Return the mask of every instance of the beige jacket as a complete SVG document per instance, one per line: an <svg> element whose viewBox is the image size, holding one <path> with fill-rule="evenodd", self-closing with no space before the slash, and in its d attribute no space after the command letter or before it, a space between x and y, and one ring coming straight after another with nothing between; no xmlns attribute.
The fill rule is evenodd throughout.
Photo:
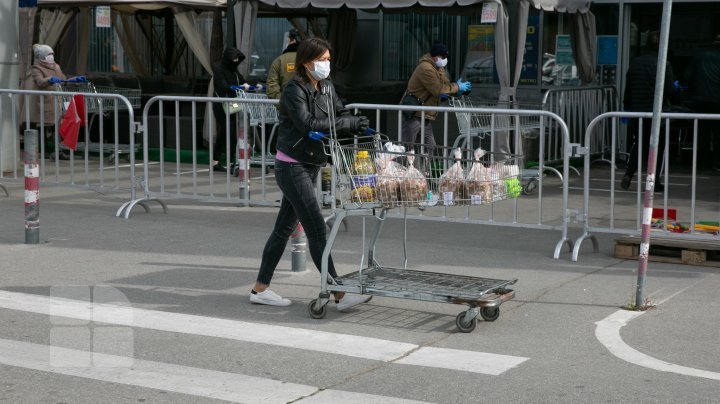
<svg viewBox="0 0 720 404"><path fill-rule="evenodd" d="M64 80L68 79L61 70L59 64L55 63L51 66L45 63L37 61L31 68L32 84L31 90L54 91L55 89L54 85L49 82L50 78L54 76ZM43 96L43 108L44 114L43 119L45 124L53 124L59 120L62 115L62 101L61 97ZM30 103L30 121L36 123L40 123L40 96L34 95L28 97L25 101ZM55 116L55 99L58 99L57 108L57 116ZM24 115L21 115L22 119L24 120Z"/></svg>
<svg viewBox="0 0 720 404"><path fill-rule="evenodd" d="M449 95L457 93L459 89L457 83L451 83L444 68L437 67L429 54L426 54L421 57L417 66L409 80L407 90L421 100L425 100L423 106L438 106L440 103L440 94L444 93ZM433 120L436 118L436 112L430 112L425 114L426 119ZM420 112L415 115L420 118Z"/></svg>

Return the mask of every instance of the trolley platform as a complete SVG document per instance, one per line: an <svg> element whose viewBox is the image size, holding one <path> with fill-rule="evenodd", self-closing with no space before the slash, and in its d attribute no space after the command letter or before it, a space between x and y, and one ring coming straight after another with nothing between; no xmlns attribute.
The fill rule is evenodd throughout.
<svg viewBox="0 0 720 404"><path fill-rule="evenodd" d="M383 144L377 134L371 139L357 138L352 142L331 140L328 152L333 156L334 194L342 204L332 213L335 217L323 256L321 272L321 291L319 297L309 302L308 313L314 319L324 318L332 291L466 305L470 308L458 314L455 324L461 332L470 332L475 328L478 315L488 322L498 319L500 305L514 297L514 291L507 287L516 283L517 279L505 280L385 267L375 259L375 248L389 209L425 208L436 205L489 204L516 197L520 192L518 181L518 171L514 156L503 156L503 160L495 161L496 156L478 151L408 145L410 152L401 151ZM329 256L343 221L348 216L373 218L377 220L368 245L367 262L363 254L359 270L333 279L328 273Z"/></svg>

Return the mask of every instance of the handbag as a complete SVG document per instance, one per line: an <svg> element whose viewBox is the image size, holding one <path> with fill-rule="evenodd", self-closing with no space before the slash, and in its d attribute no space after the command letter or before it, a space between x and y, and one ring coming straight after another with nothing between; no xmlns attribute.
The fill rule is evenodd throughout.
<svg viewBox="0 0 720 404"><path fill-rule="evenodd" d="M226 102L222 104L222 105L225 112L230 115L243 111L243 104L242 104L238 102Z"/></svg>
<svg viewBox="0 0 720 404"><path fill-rule="evenodd" d="M401 100L400 105L407 106L422 106L427 101L427 97L425 100L421 100L412 93L406 91L402 99ZM408 110L403 110L402 113L405 119L410 119L414 117L416 111Z"/></svg>

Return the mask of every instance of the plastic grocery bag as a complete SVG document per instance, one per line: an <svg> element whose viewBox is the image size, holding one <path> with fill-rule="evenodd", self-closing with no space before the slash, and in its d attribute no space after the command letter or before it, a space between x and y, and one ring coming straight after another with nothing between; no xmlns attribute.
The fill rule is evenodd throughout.
<svg viewBox="0 0 720 404"><path fill-rule="evenodd" d="M462 152L460 148L453 149L453 155L455 162L440 178L439 183L439 188L443 203L446 206L459 204L463 201L465 188L464 184L465 178L464 171L460 160L462 156Z"/></svg>
<svg viewBox="0 0 720 404"><path fill-rule="evenodd" d="M411 151L407 156L408 167L405 172L405 175L400 178L400 193L401 203L406 206L415 206L425 202L426 204L428 187L426 178L424 176L418 169L413 166L414 158L414 153Z"/></svg>
<svg viewBox="0 0 720 404"><path fill-rule="evenodd" d="M75 94L72 98L68 106L59 128L59 133L62 138L61 143L72 150L76 150L79 131L80 127L84 125L84 97L79 94ZM81 118L80 111L82 111L82 116Z"/></svg>
<svg viewBox="0 0 720 404"><path fill-rule="evenodd" d="M492 202L492 180L489 172L487 168L480 160L486 153L485 151L479 148L474 151L474 161L466 179L466 192L471 204L476 205Z"/></svg>

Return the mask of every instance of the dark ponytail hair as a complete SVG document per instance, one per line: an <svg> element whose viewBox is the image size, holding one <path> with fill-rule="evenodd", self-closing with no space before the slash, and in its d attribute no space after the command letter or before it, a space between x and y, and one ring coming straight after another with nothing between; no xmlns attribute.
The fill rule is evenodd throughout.
<svg viewBox="0 0 720 404"><path fill-rule="evenodd" d="M302 40L297 48L295 64L295 73L304 80L308 82L309 74L304 64L313 61L323 55L327 51L332 51L330 43L323 39L314 37L308 39Z"/></svg>

